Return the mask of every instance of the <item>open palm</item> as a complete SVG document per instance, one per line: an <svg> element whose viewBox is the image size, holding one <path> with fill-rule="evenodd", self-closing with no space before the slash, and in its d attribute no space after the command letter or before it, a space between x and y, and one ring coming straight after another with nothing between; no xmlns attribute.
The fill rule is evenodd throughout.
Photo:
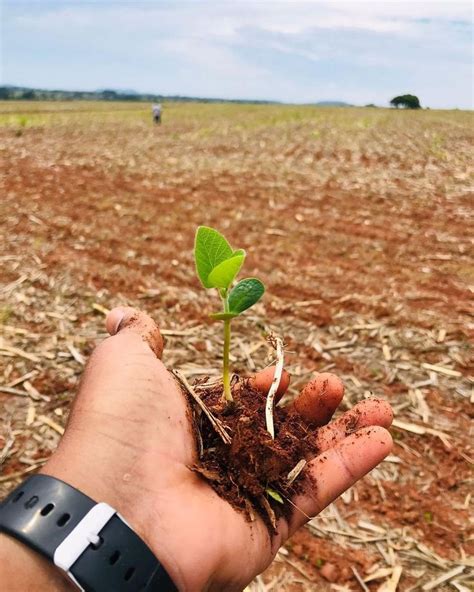
<svg viewBox="0 0 474 592"><path fill-rule="evenodd" d="M197 461L195 442L191 428L187 403L176 382L161 361L162 341L158 328L148 316L131 308L116 308L107 317L107 330L113 335L97 347L88 364L63 438L58 449L42 471L62 479L99 501L104 501L115 507L148 544L165 567L179 589L186 592L215 591L240 591L259 573L269 565L282 543L311 516L315 515L382 460L391 451L392 441L386 429L391 423L392 413L388 404L377 399L363 401L338 419L328 423L342 398L343 390L340 381L332 375L317 375L294 404L302 417L324 426L318 433L319 453L305 468L305 493L292 501L297 507L289 521L279 520L277 533L272 537L259 517L253 523L219 497L208 484L188 468ZM269 389L269 373L256 382L262 388Z"/></svg>

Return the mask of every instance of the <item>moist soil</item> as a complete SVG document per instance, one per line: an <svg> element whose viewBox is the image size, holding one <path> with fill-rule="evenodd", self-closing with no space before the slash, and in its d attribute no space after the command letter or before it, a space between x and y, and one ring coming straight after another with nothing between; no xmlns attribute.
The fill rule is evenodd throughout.
<svg viewBox="0 0 474 592"><path fill-rule="evenodd" d="M304 421L291 406L274 408L275 440L267 431L265 419L266 394L253 388L247 379L238 380L236 376L233 385L233 403L227 403L223 398L223 388L221 384L206 388L204 381L198 381L194 387L204 403L215 417L221 422L232 439L231 445L225 443L204 413L194 411L194 424L200 452L200 462L192 468L205 478L217 493L237 510L244 512L251 521L258 512L270 530L274 530L278 518L289 514L293 509L289 500L304 489L303 470L292 481L287 475L303 460L310 460L317 452L317 427ZM284 503L277 501L268 491L278 493Z"/></svg>

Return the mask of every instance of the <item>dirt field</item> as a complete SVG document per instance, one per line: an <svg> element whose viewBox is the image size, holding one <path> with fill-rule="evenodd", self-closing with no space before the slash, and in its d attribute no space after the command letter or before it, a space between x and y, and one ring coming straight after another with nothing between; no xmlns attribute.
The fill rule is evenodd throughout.
<svg viewBox="0 0 474 592"><path fill-rule="evenodd" d="M262 335L270 327L285 338L293 396L314 371L330 370L340 375L346 383L345 409L372 393L387 398L396 410L394 454L293 538L267 573L252 584L252 591L351 591L472 590L474 585L472 513L472 360L470 350L474 272L472 257L472 114L452 111L399 112L382 109L320 109L307 107L165 104L162 127L152 126L149 105L90 103L0 103L0 282L0 405L0 493L5 493L26 474L40 467L56 445L87 356L104 334L104 311L124 302L146 309L158 320L167 338L166 364L178 367L189 377L220 372L221 326L206 319L215 302L200 289L193 270L192 243L197 224L219 227L233 243L249 251L246 273L260 277L268 287L263 303L236 324L232 363L235 371L248 372L269 362L271 354Z"/></svg>

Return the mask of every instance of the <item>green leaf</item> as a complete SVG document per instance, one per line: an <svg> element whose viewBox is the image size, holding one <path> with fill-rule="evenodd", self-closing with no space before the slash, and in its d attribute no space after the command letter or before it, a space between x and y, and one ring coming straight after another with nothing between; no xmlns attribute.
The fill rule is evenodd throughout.
<svg viewBox="0 0 474 592"><path fill-rule="evenodd" d="M263 283L259 280L255 278L247 278L238 282L234 288L230 292L228 301L229 305L229 310L233 313L239 314L254 305L262 296L265 290Z"/></svg>
<svg viewBox="0 0 474 592"><path fill-rule="evenodd" d="M276 501L281 504L284 504L284 500L280 494L276 491L269 487L266 488L266 493Z"/></svg>
<svg viewBox="0 0 474 592"><path fill-rule="evenodd" d="M214 287L208 280L209 275L214 268L224 261L234 256L233 250L224 236L214 229L200 225L196 232L194 254L197 274L204 287L209 288Z"/></svg>
<svg viewBox="0 0 474 592"><path fill-rule="evenodd" d="M211 319L218 320L222 320L222 321L231 319L239 315L237 314L239 313L225 312L221 312L217 313L213 313L209 315Z"/></svg>
<svg viewBox="0 0 474 592"><path fill-rule="evenodd" d="M228 289L240 270L245 258L245 253L242 253L225 260L216 266L210 273L207 280L207 283L216 288L221 288Z"/></svg>

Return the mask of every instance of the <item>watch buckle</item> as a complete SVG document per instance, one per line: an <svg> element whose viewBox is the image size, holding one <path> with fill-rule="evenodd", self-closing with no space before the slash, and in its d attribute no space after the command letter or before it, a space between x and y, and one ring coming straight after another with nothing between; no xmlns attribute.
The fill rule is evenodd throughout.
<svg viewBox="0 0 474 592"><path fill-rule="evenodd" d="M106 503L102 502L95 505L81 520L56 549L54 553L54 563L68 575L81 590L83 590L69 570L82 554L91 544L95 545L99 544L100 540L99 533L113 516L117 512Z"/></svg>

